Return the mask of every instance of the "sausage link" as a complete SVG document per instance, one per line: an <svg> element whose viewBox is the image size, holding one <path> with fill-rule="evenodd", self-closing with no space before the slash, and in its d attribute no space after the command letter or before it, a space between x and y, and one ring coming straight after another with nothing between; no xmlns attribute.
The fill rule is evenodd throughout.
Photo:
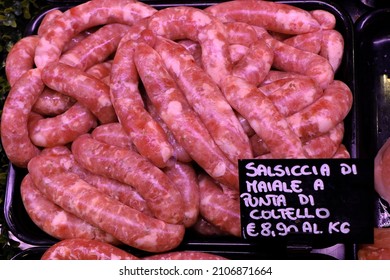
<svg viewBox="0 0 390 280"><path fill-rule="evenodd" d="M388 248L379 248L374 246L368 245L364 245L359 249L358 254L358 259L361 260L389 260L390 258L390 249Z"/></svg>
<svg viewBox="0 0 390 280"><path fill-rule="evenodd" d="M327 59L332 67L334 72L336 72L341 64L344 52L344 39L340 32L333 30L324 30L323 32L321 44L321 49L319 54Z"/></svg>
<svg viewBox="0 0 390 280"><path fill-rule="evenodd" d="M47 86L57 91L67 95L75 99L87 108L98 118L101 123L108 123L117 121L116 115L110 99L110 91L109 86L97 79L74 67L61 63L53 63L47 65L42 71L42 80Z"/></svg>
<svg viewBox="0 0 390 280"><path fill-rule="evenodd" d="M183 6L166 8L158 11L150 18L148 27L157 35L173 40L189 39L199 43L202 50L202 64L204 69L218 85L224 82L224 78L232 71L232 65L229 59L229 47L226 28L223 23L201 10L193 7Z"/></svg>
<svg viewBox="0 0 390 280"><path fill-rule="evenodd" d="M201 216L200 215L197 221L191 228L197 233L203 236L224 236L229 235L229 234L216 227L216 226L210 223Z"/></svg>
<svg viewBox="0 0 390 280"><path fill-rule="evenodd" d="M132 25L141 19L150 16L157 11L149 5L133 0L93 0L80 4L69 9L59 16L54 19L47 30L42 34L36 50L34 60L37 67L42 68L50 63L58 61L66 44L77 34L92 27L112 23L119 23Z"/></svg>
<svg viewBox="0 0 390 280"><path fill-rule="evenodd" d="M119 248L109 244L95 240L88 240L80 238L73 238L60 241L48 248L41 257L41 260L138 260L139 258Z"/></svg>
<svg viewBox="0 0 390 280"><path fill-rule="evenodd" d="M28 168L34 183L41 192L49 199L67 211L110 234L125 244L138 249L150 252L162 252L170 250L177 247L183 239L184 231L184 226L180 225L169 224L157 219L151 217L131 208L116 200L102 193L75 174L70 172L64 172L60 162L62 157L56 156L36 156L29 163Z"/></svg>
<svg viewBox="0 0 390 280"><path fill-rule="evenodd" d="M112 63L112 61L110 60L100 63L96 64L87 69L85 72L90 75L94 76L94 77L103 81L107 78L110 79ZM109 83L105 83L108 85L109 85Z"/></svg>
<svg viewBox="0 0 390 280"><path fill-rule="evenodd" d="M288 38L282 41L286 44L301 50L311 52L317 54L319 53L321 49L322 37L323 32L322 31L310 32L312 33L299 34Z"/></svg>
<svg viewBox="0 0 390 280"><path fill-rule="evenodd" d="M317 54L298 49L273 38L266 30L255 27L256 30L260 39L265 41L274 52L273 68L289 72L294 72L306 75L312 78L324 89L333 81L334 73L332 66L327 59Z"/></svg>
<svg viewBox="0 0 390 280"><path fill-rule="evenodd" d="M67 156L62 158L61 167L67 172L71 172L79 176L83 180L95 187L100 191L130 207L153 217L153 215L146 204L145 200L129 185L120 182L103 176L95 174L82 167L74 158L69 148L62 146L56 146L51 148L46 148L42 150L41 155L56 155Z"/></svg>
<svg viewBox="0 0 390 280"><path fill-rule="evenodd" d="M139 193L146 201L149 208L156 217L170 223L181 223L184 217L183 210L183 200L180 194L171 181L163 172L144 157L133 151L106 144L95 140L89 135L85 135L76 139L72 144L72 151L76 160L80 165L93 173L108 177L129 185L136 189Z"/></svg>
<svg viewBox="0 0 390 280"><path fill-rule="evenodd" d="M271 31L288 34L301 34L316 31L320 29L320 25L312 16L309 12L294 6L280 3L252 0L254 1L246 1L243 3L240 1L229 1L213 5L205 9L205 11L215 16L223 22L235 21L247 23L252 25L259 26Z"/></svg>
<svg viewBox="0 0 390 280"><path fill-rule="evenodd" d="M74 105L62 114L50 118L36 117L30 119L28 128L30 139L36 146L43 147L50 147L68 144L75 140L79 136L88 132L94 127L96 126L96 119L89 110L79 103L75 103Z"/></svg>
<svg viewBox="0 0 390 280"><path fill-rule="evenodd" d="M45 33L46 33L52 23L53 23L54 19L63 14L62 11L57 8L53 8L53 9L47 11L44 16L38 28L37 33L40 36Z"/></svg>
<svg viewBox="0 0 390 280"><path fill-rule="evenodd" d="M270 70L273 63L273 53L265 42L258 40L249 46L249 48L247 52L238 63L236 63L233 69L233 75L240 77L246 80L255 85L259 85L264 79Z"/></svg>
<svg viewBox="0 0 390 280"><path fill-rule="evenodd" d="M129 137L124 130L120 123L110 123L106 124L100 125L93 129L91 133L92 138L96 139L96 140L104 143L113 145L119 147L128 149L136 151L136 150L131 141Z"/></svg>
<svg viewBox="0 0 390 280"><path fill-rule="evenodd" d="M1 139L4 150L9 160L18 167L26 167L30 159L39 154L39 149L32 143L28 134L28 117L34 104L43 90L44 89L44 85L41 79L41 70L36 68L28 70L14 85L9 92L3 107L1 123Z"/></svg>
<svg viewBox="0 0 390 280"><path fill-rule="evenodd" d="M237 44L243 45L248 47L256 41L257 41L257 34L253 27L250 25L246 23L242 22L225 22L224 24L226 28L228 36L228 41L230 45Z"/></svg>
<svg viewBox="0 0 390 280"><path fill-rule="evenodd" d="M390 248L389 244L390 230L389 228L382 228L374 227L374 240L373 244L362 244L358 249L358 253L357 255L359 260L390 260Z"/></svg>
<svg viewBox="0 0 390 280"><path fill-rule="evenodd" d="M204 125L196 114L191 108L182 92L178 88L175 81L169 74L164 66L161 58L156 51L146 44L139 44L135 51L135 63L140 76L146 90L147 94L161 117L175 136L177 140L197 163L209 174L214 178L233 188L238 188L238 175L234 164L231 163L217 146Z"/></svg>
<svg viewBox="0 0 390 280"><path fill-rule="evenodd" d="M188 101L190 105L197 114L222 152L234 163L237 164L239 159L252 157L252 153L250 149L249 140L232 109L219 88L215 83L194 61L191 55L180 45L170 40L159 38L156 43L155 49L161 57L167 70L176 80L176 82Z"/></svg>
<svg viewBox="0 0 390 280"><path fill-rule="evenodd" d="M327 133L322 135L320 135L303 143L303 148L308 158L331 158L335 156L340 148L344 133L344 126L343 122L338 124ZM250 138L255 157L267 154L269 151L266 145L262 139L258 135L254 135Z"/></svg>
<svg viewBox="0 0 390 280"><path fill-rule="evenodd" d="M111 88L110 95L119 121L137 149L139 153L147 158L158 167L164 167L168 161L173 155L173 148L168 141L167 136L162 128L150 115L146 110L140 92L138 88L139 78L134 62L133 53L136 42L129 40L125 42L122 42L117 50L112 67L111 78Z"/></svg>
<svg viewBox="0 0 390 280"><path fill-rule="evenodd" d="M292 72L283 71L272 69L271 69L265 78L260 86L262 86L276 81L281 79L294 78L307 78L307 76L303 74L300 74Z"/></svg>
<svg viewBox="0 0 390 280"><path fill-rule="evenodd" d="M199 43L195 41L187 39L182 39L184 40L178 40L177 42L181 45L186 48L187 51L191 54L194 59L194 60L199 67L203 68L202 61L202 51L201 47Z"/></svg>
<svg viewBox="0 0 390 280"><path fill-rule="evenodd" d="M263 86L259 86L259 90L272 101L275 106L283 116L289 116L300 111L310 105L319 98L323 95L323 90L311 78L305 77L300 78L287 78L278 80Z"/></svg>
<svg viewBox="0 0 390 280"><path fill-rule="evenodd" d="M377 153L374 160L374 184L376 192L386 201L390 202L390 175L389 177L390 171L390 158L389 154L390 150L390 139L389 137L380 148Z"/></svg>
<svg viewBox="0 0 390 280"><path fill-rule="evenodd" d="M45 87L38 99L34 104L32 110L33 111L44 116L55 116L63 113L71 107L75 103L74 99L68 96L62 94L52 89Z"/></svg>
<svg viewBox="0 0 390 280"><path fill-rule="evenodd" d="M35 35L31 35L21 39L13 45L6 58L5 63L5 71L7 79L11 87L12 87L19 78L26 72L34 67L34 58L35 50L37 46L39 41L39 37Z"/></svg>
<svg viewBox="0 0 390 280"><path fill-rule="evenodd" d="M335 80L324 90L324 94L314 102L314 103L300 111L288 117L287 120L295 134L304 140L306 140L325 133L334 127L346 117L352 107L353 97L350 88L342 81Z"/></svg>
<svg viewBox="0 0 390 280"><path fill-rule="evenodd" d="M174 162L163 170L164 172L170 179L179 191L180 192L184 202L184 219L183 223L186 228L190 227L197 221L199 213L199 189L196 172L191 164L184 163L178 162Z"/></svg>
<svg viewBox="0 0 390 280"><path fill-rule="evenodd" d="M65 211L48 199L37 189L32 181L30 174L27 174L23 179L20 188L22 201L27 213L33 222L41 229L48 234L60 240L75 238L82 238L92 240L97 240L112 244L117 244L121 243L111 235L87 223L83 220Z"/></svg>
<svg viewBox="0 0 390 280"><path fill-rule="evenodd" d="M71 49L63 54L59 60L60 62L82 70L86 70L94 65L105 61L109 56L115 52L123 36L130 30L130 26L123 24L114 23L112 24L108 24L103 26L83 40Z"/></svg>
<svg viewBox="0 0 390 280"><path fill-rule="evenodd" d="M253 129L264 141L271 152L277 158L304 158L305 156L301 141L297 135L292 130L287 121L280 113L269 98L268 98L257 89L257 87L238 77L230 76L226 78L224 86L222 89L231 106L245 118L247 119Z"/></svg>
<svg viewBox="0 0 390 280"><path fill-rule="evenodd" d="M233 65L237 63L246 55L248 51L248 47L245 46L240 44L233 44L229 45L229 55Z"/></svg>
<svg viewBox="0 0 390 280"><path fill-rule="evenodd" d="M177 251L173 252L170 252L151 255L152 256L143 257L142 260L227 260L227 258L221 256L214 253L203 252L199 251Z"/></svg>
<svg viewBox="0 0 390 280"><path fill-rule="evenodd" d="M251 25L241 22L227 22L225 25L228 35L229 47L229 51L232 62L234 62L233 73L232 74L247 80L252 83L257 85L261 83L268 73L271 67L273 60L273 53L266 43L261 40L258 40L257 33ZM241 45L241 49L237 47Z"/></svg>
<svg viewBox="0 0 390 280"><path fill-rule="evenodd" d="M134 190L131 186L109 178L95 174L82 167L74 160L73 163L69 171L79 176L83 180L95 187L100 191L115 199L132 208L150 216L153 216L153 214L148 207L146 202L137 191Z"/></svg>
<svg viewBox="0 0 390 280"><path fill-rule="evenodd" d="M198 176L200 193L200 213L207 221L219 228L223 231L232 234L230 235L241 237L240 207L239 200L233 199L223 193L222 189L214 182L212 178L203 173Z"/></svg>
<svg viewBox="0 0 390 280"><path fill-rule="evenodd" d="M320 25L321 30L327 30L334 29L336 26L336 17L331 13L325 10L322 9L319 9L310 11L309 12L312 16Z"/></svg>
<svg viewBox="0 0 390 280"><path fill-rule="evenodd" d="M344 126L343 122L341 122L338 124L327 133L314 138L309 140L304 143L304 148L309 158L332 158L337 152L341 144L344 134Z"/></svg>
<svg viewBox="0 0 390 280"><path fill-rule="evenodd" d="M144 97L144 98L147 111L149 112L153 119L157 121L164 131L167 136L167 138L173 149L173 155L174 159L184 163L192 162L193 159L191 157L186 151L178 142L172 132L165 123L159 115L155 107L147 96Z"/></svg>

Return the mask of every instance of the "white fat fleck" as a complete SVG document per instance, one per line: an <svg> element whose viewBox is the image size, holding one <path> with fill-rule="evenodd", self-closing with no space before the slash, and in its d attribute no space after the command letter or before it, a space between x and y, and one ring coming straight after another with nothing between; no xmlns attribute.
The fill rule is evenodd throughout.
<svg viewBox="0 0 390 280"><path fill-rule="evenodd" d="M204 12L196 11L195 11L193 15L193 18L196 24L196 26L205 26L211 22L211 18L206 14Z"/></svg>
<svg viewBox="0 0 390 280"><path fill-rule="evenodd" d="M261 131L261 127L258 121L256 120L251 120L250 123L251 126L256 132Z"/></svg>
<svg viewBox="0 0 390 280"><path fill-rule="evenodd" d="M99 96L98 101L98 105L99 103L101 107L107 107L112 105L111 100L106 96L108 95L103 94Z"/></svg>
<svg viewBox="0 0 390 280"><path fill-rule="evenodd" d="M219 162L214 168L212 171L212 176L215 177L219 177L223 176L226 172L226 167L225 163L221 162Z"/></svg>
<svg viewBox="0 0 390 280"><path fill-rule="evenodd" d="M52 220L52 222L51 222L54 227L58 225L58 226L67 224L67 216L64 211L59 212L56 216L55 214L55 216Z"/></svg>
<svg viewBox="0 0 390 280"><path fill-rule="evenodd" d="M334 125L334 124L330 118L326 117L319 117L318 120L318 127L320 132L324 133L330 130Z"/></svg>
<svg viewBox="0 0 390 280"><path fill-rule="evenodd" d="M216 144L218 145L225 154L229 155L229 157L233 156L233 157L239 153L237 150L237 149L236 145L229 140L231 139L227 139L224 137L222 137L218 139L215 139Z"/></svg>
<svg viewBox="0 0 390 280"><path fill-rule="evenodd" d="M182 106L180 102L176 101L170 101L168 105L168 115L173 116L177 116L181 115L182 110Z"/></svg>
<svg viewBox="0 0 390 280"><path fill-rule="evenodd" d="M37 133L36 133L32 135L31 136L32 140L35 145L45 147L47 144L46 139L46 135L43 133L39 132Z"/></svg>
<svg viewBox="0 0 390 280"><path fill-rule="evenodd" d="M70 54L66 54L61 57L60 62L68 65L73 67L77 66L80 61L80 58L73 54L69 53Z"/></svg>
<svg viewBox="0 0 390 280"><path fill-rule="evenodd" d="M111 252L110 259L113 260L121 260L121 257L115 254L112 254Z"/></svg>
<svg viewBox="0 0 390 280"><path fill-rule="evenodd" d="M172 154L172 150L169 146L165 145L161 147L160 146L160 151L163 161L166 162L171 158Z"/></svg>
<svg viewBox="0 0 390 280"><path fill-rule="evenodd" d="M284 24L283 25L283 29L284 28L289 31L291 23L295 23L298 21L302 21L302 13L294 11L295 10L291 10L287 13L282 13L284 12L276 13L276 18L275 22Z"/></svg>
<svg viewBox="0 0 390 280"><path fill-rule="evenodd" d="M212 196L210 195L208 195L203 198L202 199L201 203L204 205L211 205L211 202L210 202L212 198Z"/></svg>
<svg viewBox="0 0 390 280"><path fill-rule="evenodd" d="M151 232L147 235L145 235L141 238L139 238L136 240L135 241L136 244L141 245L148 244L150 246L157 245L158 235L157 236L157 231L149 231Z"/></svg>
<svg viewBox="0 0 390 280"><path fill-rule="evenodd" d="M61 163L66 170L70 170L73 165L71 161L67 159L65 159L61 161Z"/></svg>
<svg viewBox="0 0 390 280"><path fill-rule="evenodd" d="M316 96L316 91L317 90L313 89L309 91L304 92L306 93L301 95L304 99L304 103L306 103L306 104L310 102L310 103L313 102L314 98L315 94Z"/></svg>
<svg viewBox="0 0 390 280"><path fill-rule="evenodd" d="M173 58L170 57L165 55L167 53L163 52L162 51L164 61L168 66L176 75L180 75L181 71L182 71L181 66L177 59Z"/></svg>

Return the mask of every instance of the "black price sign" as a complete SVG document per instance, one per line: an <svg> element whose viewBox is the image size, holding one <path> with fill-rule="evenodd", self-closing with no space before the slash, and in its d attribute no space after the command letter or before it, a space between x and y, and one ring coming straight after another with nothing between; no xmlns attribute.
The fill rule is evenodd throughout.
<svg viewBox="0 0 390 280"><path fill-rule="evenodd" d="M373 239L374 215L374 192L373 161L357 159L304 159L262 160L252 159L239 161L241 220L242 235L244 239L255 241L270 239L280 239L306 242L333 242L372 243Z"/></svg>

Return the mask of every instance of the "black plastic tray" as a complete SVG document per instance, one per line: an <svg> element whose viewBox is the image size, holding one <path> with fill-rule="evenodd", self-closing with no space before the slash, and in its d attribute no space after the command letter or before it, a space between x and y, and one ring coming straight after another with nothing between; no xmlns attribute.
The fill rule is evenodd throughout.
<svg viewBox="0 0 390 280"><path fill-rule="evenodd" d="M357 69L356 76L356 85L357 95L361 98L361 103L366 105L361 107L363 116L362 123L366 130L362 139L362 145L365 155L369 158L374 158L381 147L390 136L390 31L387 26L390 26L390 8L384 8L368 12L361 16L356 23L356 65ZM377 195L377 209L376 218L377 226L382 227L390 227L390 221L389 204Z"/></svg>
<svg viewBox="0 0 390 280"><path fill-rule="evenodd" d="M188 231L181 245L177 249L184 249L211 252L231 253L241 259L318 259L319 255L323 258L322 254L311 253L312 249L326 248L333 245L325 240L319 244L295 244L269 243L265 244L251 243L234 237L203 237ZM43 232L31 221L24 208L20 194L20 184L27 170L15 168L11 163L7 181L4 212L7 224L15 237L25 243L35 246L49 246L54 244L57 240ZM335 79L344 81L350 88L356 99L355 88L354 38L353 23L349 15L340 5L326 1L290 1L275 1L297 6L307 10L322 9L330 12L335 15L337 21L336 28L343 36L345 41L345 49L343 59L339 69L335 75ZM361 152L360 137L361 132L360 125L360 115L356 100L345 121L344 143L353 158L358 158ZM158 8L179 5L188 5L202 8L221 1L194 1L189 4L168 1L163 4L159 1L143 1ZM41 20L50 7L31 21L26 30L25 35L35 34ZM355 244L345 244L343 255L348 259L356 259ZM58 5L53 5L54 8L68 9L70 4L65 1Z"/></svg>

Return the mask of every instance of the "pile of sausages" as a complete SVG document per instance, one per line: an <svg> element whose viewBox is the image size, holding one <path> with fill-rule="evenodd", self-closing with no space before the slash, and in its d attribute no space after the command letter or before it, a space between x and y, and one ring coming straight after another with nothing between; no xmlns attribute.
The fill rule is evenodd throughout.
<svg viewBox="0 0 390 280"><path fill-rule="evenodd" d="M159 9L135 0L92 0L63 11L53 9L46 14L36 34L25 37L14 45L6 61L6 74L11 87L3 109L1 125L1 139L6 154L14 165L29 169L20 188L26 210L34 222L47 233L59 239L81 238L94 239L113 244L123 244L150 252L162 252L172 250L180 244L187 229L191 228L203 234L219 234L241 236L237 160L247 158L317 158L350 157L343 143L344 121L352 106L352 94L347 84L333 78L343 58L344 45L343 36L335 29L336 17L325 10L308 11L286 4L253 0L222 2L203 9L186 6L176 6Z"/></svg>

